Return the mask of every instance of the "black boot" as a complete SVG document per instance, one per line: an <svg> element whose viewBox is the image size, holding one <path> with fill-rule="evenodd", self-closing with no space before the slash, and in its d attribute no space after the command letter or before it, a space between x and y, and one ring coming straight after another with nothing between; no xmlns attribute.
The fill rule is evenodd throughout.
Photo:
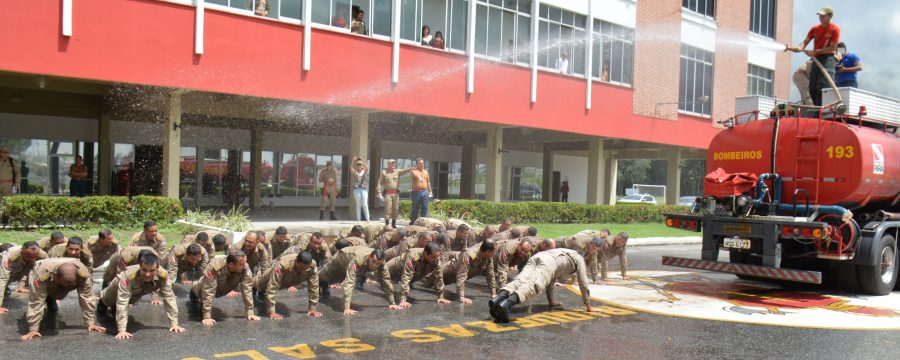
<svg viewBox="0 0 900 360"><path fill-rule="evenodd" d="M366 216L364 211L361 210L361 215L363 223L364 222L368 222L368 220L367 216Z"/></svg>
<svg viewBox="0 0 900 360"><path fill-rule="evenodd" d="M384 224L386 225L390 225L391 223L391 219L384 219Z"/></svg>
<svg viewBox="0 0 900 360"><path fill-rule="evenodd" d="M498 314L497 318L497 322L502 323L510 323L510 309L514 302L509 298L501 301L497 306L497 310Z"/></svg>
<svg viewBox="0 0 900 360"><path fill-rule="evenodd" d="M319 220L321 221L324 220L324 210L320 210Z"/></svg>
<svg viewBox="0 0 900 360"><path fill-rule="evenodd" d="M103 315L107 313L108 308L105 303L101 300L99 300L97 304L96 310L98 315Z"/></svg>
<svg viewBox="0 0 900 360"><path fill-rule="evenodd" d="M336 216L335 217L335 213L336 212L332 211L330 213L330 220L338 220Z"/></svg>
<svg viewBox="0 0 900 360"><path fill-rule="evenodd" d="M330 288L328 283L320 280L319 285L321 296L321 297L325 298L330 296Z"/></svg>
<svg viewBox="0 0 900 360"><path fill-rule="evenodd" d="M397 225L396 227L396 219L391 219L391 224L394 229L396 229Z"/></svg>
<svg viewBox="0 0 900 360"><path fill-rule="evenodd" d="M50 312L57 312L58 310L58 305L56 299L49 297L46 300L47 307L47 311Z"/></svg>
<svg viewBox="0 0 900 360"><path fill-rule="evenodd" d="M192 305L196 305L199 303L199 299L192 290L189 293L189 298Z"/></svg>
<svg viewBox="0 0 900 360"><path fill-rule="evenodd" d="M501 290L496 297L489 301L489 307L491 316L496 319L499 315L499 310L498 312L500 302L504 300L509 297L509 293L505 290Z"/></svg>
<svg viewBox="0 0 900 360"><path fill-rule="evenodd" d="M366 280L366 276L364 275L362 276L357 277L355 286L357 290L363 290Z"/></svg>

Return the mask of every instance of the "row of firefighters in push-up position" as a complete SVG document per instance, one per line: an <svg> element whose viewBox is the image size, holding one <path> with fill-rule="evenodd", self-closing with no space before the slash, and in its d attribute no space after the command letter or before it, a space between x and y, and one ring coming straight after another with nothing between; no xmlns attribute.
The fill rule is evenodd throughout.
<svg viewBox="0 0 900 360"><path fill-rule="evenodd" d="M473 302L466 297L465 280L478 275L484 276L491 293L490 314L499 322L508 322L510 306L532 298L543 288L551 305L558 305L553 300L553 286L574 276L589 311L588 273L597 284L605 280L608 260L619 255L622 277L626 278L627 264L625 249L628 235L623 232L611 238L608 230L586 230L574 235L555 238L539 238L535 227L511 226L510 221L475 229L462 221L418 218L415 224L397 229L381 224L356 225L350 231L343 231L331 245L325 244L323 235L317 232L291 235L283 226L271 233L251 231L233 245L222 233L202 232L185 236L182 242L167 251L166 242L152 221L145 223L144 231L134 234L129 245L120 247L110 230L103 230L85 242L78 237L66 238L60 233L18 246L5 245L0 268L0 315L9 311L1 305L9 293L8 284L18 282L17 292L30 292L26 316L29 332L21 338L27 340L40 336L40 327L45 311L57 311L58 302L73 290L77 291L87 331L105 332L95 321L95 313L114 312L118 330L117 339L127 339L133 335L127 331L128 308L149 293L153 305L164 304L170 323L170 332L181 332L173 286L177 282L191 287L189 294L192 305L200 304L203 325L213 325L212 310L214 298L242 296L248 320L259 320L254 311L253 295L264 303L269 317L278 320L284 317L276 311L276 293L283 288L295 294L297 285L308 284L309 316L322 316L316 309L320 296L330 296L330 288L343 287L344 315L357 314L350 305L353 289L362 289L366 282L378 282L385 293L391 310L412 307L407 298L412 283L419 280L437 290L438 304L451 303L444 296L444 284L456 282L459 301L465 305ZM105 267L99 298L93 291L92 270ZM507 284L510 269L519 269L518 277ZM395 298L393 282L400 283L399 299Z"/></svg>

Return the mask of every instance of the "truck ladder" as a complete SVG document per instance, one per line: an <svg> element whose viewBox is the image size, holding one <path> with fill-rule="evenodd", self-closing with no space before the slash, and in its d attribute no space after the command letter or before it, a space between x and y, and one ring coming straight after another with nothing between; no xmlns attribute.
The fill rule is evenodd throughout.
<svg viewBox="0 0 900 360"><path fill-rule="evenodd" d="M822 120L816 121L815 133L806 133L808 126L800 127L801 122L800 118L794 118L795 122L796 146L797 146L795 162L794 177L795 189L804 189L808 191L813 203L818 205L819 199L821 176L821 156ZM801 163L814 163L815 171L812 177L800 175ZM815 151L813 156L804 156L804 144L814 144ZM811 183L809 188L802 187L801 183Z"/></svg>

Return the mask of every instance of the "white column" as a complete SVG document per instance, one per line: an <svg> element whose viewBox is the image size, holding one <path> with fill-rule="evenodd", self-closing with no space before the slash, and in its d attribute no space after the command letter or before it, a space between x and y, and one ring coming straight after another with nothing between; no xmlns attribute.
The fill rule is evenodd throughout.
<svg viewBox="0 0 900 360"><path fill-rule="evenodd" d="M681 151L679 150L670 151L667 157L666 195L666 204L673 205L677 203L678 198L680 195L680 180L681 170L680 166L681 158Z"/></svg>
<svg viewBox="0 0 900 360"><path fill-rule="evenodd" d="M538 33L539 23L538 19L540 0L535 0L532 2L531 17L531 55L530 59L531 73L531 103L536 103L537 97L537 72L538 66L537 62L539 50L539 37Z"/></svg>
<svg viewBox="0 0 900 360"><path fill-rule="evenodd" d="M399 80L400 50L400 25L401 9L400 0L394 0L392 3L392 10L393 14L392 19L392 30L391 34L392 40L392 84L397 84Z"/></svg>
<svg viewBox="0 0 900 360"><path fill-rule="evenodd" d="M303 46L302 71L310 71L311 53L311 35L312 29L311 12L312 0L303 0L303 22L304 26L303 35Z"/></svg>
<svg viewBox="0 0 900 360"><path fill-rule="evenodd" d="M485 156L487 171L485 185L485 200L497 202L501 201L502 159L502 154L500 150L503 146L503 128L499 127L493 127L486 131L487 142L485 152Z"/></svg>
<svg viewBox="0 0 900 360"><path fill-rule="evenodd" d="M468 2L468 24L467 37L467 53L468 57L467 64L467 94L471 94L474 93L475 50L475 22L476 18L475 14L476 10L476 1L472 0Z"/></svg>
<svg viewBox="0 0 900 360"><path fill-rule="evenodd" d="M163 167L162 190L163 196L175 199L179 198L180 157L181 135L182 97L184 90L173 90L168 95L168 100L166 110L166 120L164 128L165 134L165 142L163 148Z"/></svg>
<svg viewBox="0 0 900 360"><path fill-rule="evenodd" d="M588 14L589 14L586 26L586 35L585 42L586 40L585 67L586 89L586 101L585 106L586 110L590 110L592 103L592 49L594 9L593 0L588 0Z"/></svg>
<svg viewBox="0 0 900 360"><path fill-rule="evenodd" d="M617 169L618 161L615 156L610 153L609 158L607 161L607 190L607 205L615 205L617 198Z"/></svg>
<svg viewBox="0 0 900 360"><path fill-rule="evenodd" d="M62 6L61 31L63 36L70 37L72 36L72 21L73 5L72 0L62 0Z"/></svg>
<svg viewBox="0 0 900 360"><path fill-rule="evenodd" d="M601 195L605 189L604 182L605 174L604 170L605 166L605 159L603 159L603 154L604 146L602 138L597 137L589 140L588 159L587 204L600 204L602 201Z"/></svg>
<svg viewBox="0 0 900 360"><path fill-rule="evenodd" d="M195 35L194 42L195 40L194 52L199 55L204 53L204 22L205 0L195 0Z"/></svg>

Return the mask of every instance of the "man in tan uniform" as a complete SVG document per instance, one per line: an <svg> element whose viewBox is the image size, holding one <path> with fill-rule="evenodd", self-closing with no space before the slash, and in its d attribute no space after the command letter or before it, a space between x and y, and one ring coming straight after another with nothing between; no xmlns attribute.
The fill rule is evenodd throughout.
<svg viewBox="0 0 900 360"><path fill-rule="evenodd" d="M87 247L92 255L93 256L94 268L106 266L111 257L118 252L120 248L118 242L111 231L107 229L99 231L98 235L92 236L88 239L88 243Z"/></svg>
<svg viewBox="0 0 900 360"><path fill-rule="evenodd" d="M279 226L274 232L265 234L269 240L269 246L272 259L278 258L283 252L295 244L295 241L292 235L288 233L287 229L283 226Z"/></svg>
<svg viewBox="0 0 900 360"><path fill-rule="evenodd" d="M21 246L11 248L2 254L2 258L0 258L0 314L4 314L8 312L7 308L3 307L3 302L8 293L8 285L23 280L34 267L37 260L47 259L48 255L42 250L35 241L28 241ZM22 293L27 292L23 283L15 290Z"/></svg>
<svg viewBox="0 0 900 360"><path fill-rule="evenodd" d="M509 230L512 226L512 218L506 218L501 221L497 228L497 232L503 232Z"/></svg>
<svg viewBox="0 0 900 360"><path fill-rule="evenodd" d="M259 289L265 289L265 298L268 316L272 319L281 320L284 316L276 312L276 295L279 290L287 288L292 294L297 291L296 287L306 281L308 287L309 301L308 315L314 317L323 316L316 309L319 299L319 279L316 264L310 252L305 251L298 254L292 254L284 256L256 280L255 287Z"/></svg>
<svg viewBox="0 0 900 360"><path fill-rule="evenodd" d="M379 235L375 242L368 245L370 247L383 250L383 251L395 246L399 245L403 238L402 234L398 230L392 229L393 230L386 231Z"/></svg>
<svg viewBox="0 0 900 360"><path fill-rule="evenodd" d="M411 169L396 170L396 160L390 158L387 163L387 169L382 171L378 180L376 187L377 196L379 200L384 202L385 216L385 225L389 224L396 229L396 221L399 215L399 177L404 174L409 172Z"/></svg>
<svg viewBox="0 0 900 360"><path fill-rule="evenodd" d="M49 252L52 247L59 244L65 243L69 239L62 234L62 233L58 231L53 231L49 237L43 237L39 239L37 243L41 249L45 252Z"/></svg>
<svg viewBox="0 0 900 360"><path fill-rule="evenodd" d="M254 230L246 233L243 239L232 246L229 251L233 252L240 249L245 254L247 263L253 274L260 274L268 268L271 258L264 245L258 242L258 234Z"/></svg>
<svg viewBox="0 0 900 360"><path fill-rule="evenodd" d="M497 283L500 288L507 284L510 268L515 267L521 267L525 265L532 252L532 243L528 241L515 240L508 240L496 241L497 249L494 260L495 270L497 277Z"/></svg>
<svg viewBox="0 0 900 360"><path fill-rule="evenodd" d="M601 244L606 241L598 237L593 237L589 235L576 235L574 236L567 236L559 237L554 240L559 248L566 248L577 251L585 260L592 281L599 284L597 276L599 251L600 247L594 244ZM592 240L599 240L596 242Z"/></svg>
<svg viewBox="0 0 900 360"><path fill-rule="evenodd" d="M324 220L324 213L326 205L326 201L328 202L330 211L330 220L337 220L335 213L335 201L338 190L337 183L337 175L332 162L330 160L326 162L326 167L319 172L318 180L321 185L322 183L322 188L319 220Z"/></svg>
<svg viewBox="0 0 900 360"><path fill-rule="evenodd" d="M191 273L200 275L193 278L197 278L203 275L209 262L209 257L205 250L198 244L189 244L191 245L177 244L171 249L164 260L166 270L170 282L174 283L179 280L185 285L191 285L192 281L187 274Z"/></svg>
<svg viewBox="0 0 900 360"><path fill-rule="evenodd" d="M148 246L150 247L159 254L167 254L167 244L165 238L160 234L159 234L157 225L154 220L149 220L144 224L142 232L135 233L132 237L129 246Z"/></svg>
<svg viewBox="0 0 900 360"><path fill-rule="evenodd" d="M239 287L245 307L248 321L256 321L260 319L254 312L252 289L253 283L251 270L247 262L247 255L240 250L231 250L227 256L214 258L207 267L206 274L191 287L190 298L191 302L195 304L200 301L203 315L202 325L213 326L216 322L212 317L212 307L214 299L220 297L234 293Z"/></svg>
<svg viewBox="0 0 900 360"><path fill-rule="evenodd" d="M434 218L426 217L420 217L415 220L414 225L421 226L426 228L430 230L441 232L446 231L446 228L443 221Z"/></svg>
<svg viewBox="0 0 900 360"><path fill-rule="evenodd" d="M377 223L368 223L362 225L362 231L363 237L365 240L366 247L375 242L375 241L383 232L389 231L393 229L390 225L384 225Z"/></svg>
<svg viewBox="0 0 900 360"><path fill-rule="evenodd" d="M422 232L414 236L407 237L400 241L397 245L385 250L385 258L387 262L396 257L399 257L405 253L410 249L415 248L424 248L429 243L433 242L433 238L429 233Z"/></svg>
<svg viewBox="0 0 900 360"><path fill-rule="evenodd" d="M4 145L0 147L0 196L8 196L13 195L13 188L15 188L17 193L22 190L17 188L21 185L21 166L20 162L13 159L9 156L9 150L8 146Z"/></svg>
<svg viewBox="0 0 900 360"><path fill-rule="evenodd" d="M474 232L472 232L466 224L460 224L452 233L448 232L448 236L450 240L448 248L452 251L462 251L476 244L476 238Z"/></svg>
<svg viewBox="0 0 900 360"><path fill-rule="evenodd" d="M150 252L159 257L159 254L149 246L129 246L122 249L119 253L114 255L109 260L110 264L106 269L103 276L103 289L111 282L112 282L119 273L129 266L137 264L142 252Z"/></svg>
<svg viewBox="0 0 900 360"><path fill-rule="evenodd" d="M393 286L391 282L390 274L385 267L383 251L366 247L346 247L339 251L319 273L319 281L329 284L341 283L344 291L344 315L353 315L358 313L351 308L352 293L358 278L364 278L367 271L374 271L383 291L386 293L390 310L397 310L401 308L395 303Z"/></svg>
<svg viewBox="0 0 900 360"><path fill-rule="evenodd" d="M599 253L601 280L607 280L607 273L608 263L611 258L615 256L619 256L621 275L623 279L628 279L627 274L628 262L625 254L628 238L628 234L624 232L620 232L610 241L603 241L603 245L599 249Z"/></svg>
<svg viewBox="0 0 900 360"><path fill-rule="evenodd" d="M151 253L146 253L141 258L138 265L133 265L128 267L116 277L114 281L100 292L100 301L98 305L98 312L103 313L109 308L114 308L118 331L116 338L121 340L133 337L132 333L127 332L129 306L136 303L145 295L161 292L170 325L169 332L181 333L186 330L178 325L178 312L175 295L172 289L168 272L160 268L160 259ZM193 245L199 249L199 245Z"/></svg>
<svg viewBox="0 0 900 360"><path fill-rule="evenodd" d="M459 226L464 224L471 229L473 227L461 219L447 218L443 223L444 226L447 231L454 230L458 229Z"/></svg>
<svg viewBox="0 0 900 360"><path fill-rule="evenodd" d="M501 323L509 323L510 308L514 305L528 300L543 289L547 296L549 307L553 307L562 305L555 302L553 298L554 280L577 274L577 280L584 303L588 312L592 311L590 304L590 292L588 288L587 271L585 261L575 250L559 248L537 253L531 257L516 279L502 288L496 297L489 302L491 316Z"/></svg>
<svg viewBox="0 0 900 360"><path fill-rule="evenodd" d="M473 301L465 296L465 281L478 275L483 275L486 279L492 298L497 295L497 290L494 269L494 258L496 245L493 241L490 240L474 245L460 252L447 263L444 266L443 275L445 283L456 281L457 289L461 304L471 304Z"/></svg>
<svg viewBox="0 0 900 360"><path fill-rule="evenodd" d="M31 273L30 277L32 285L26 317L30 332L20 338L24 340L29 340L35 337L40 337L40 324L45 314L45 310L51 312L58 311L57 301L63 299L70 292L77 289L79 296L79 301L83 314L84 321L88 331L106 332L105 328L95 325L95 312L97 300L93 293L92 285L91 270L76 259L66 258L52 258L38 261Z"/></svg>
<svg viewBox="0 0 900 360"><path fill-rule="evenodd" d="M324 244L324 238L322 234L318 232L314 232L306 236L300 235L298 243L282 253L282 257L292 254L299 254L305 251L309 252L315 262L318 271L321 271L330 260L332 256L329 247ZM318 288L324 297L330 295L330 290L328 284L320 280Z"/></svg>
<svg viewBox="0 0 900 360"><path fill-rule="evenodd" d="M191 244L196 243L202 246L210 257L214 256L218 252L226 252L232 244L224 234L212 231L202 231L192 235L186 235L182 241L182 244Z"/></svg>
<svg viewBox="0 0 900 360"><path fill-rule="evenodd" d="M83 264L90 269L93 269L93 259L92 255L83 242L80 237L72 237L64 244L59 244L52 247L48 253L49 258L74 258L79 260Z"/></svg>
<svg viewBox="0 0 900 360"><path fill-rule="evenodd" d="M451 301L444 299L444 284L443 275L440 258L441 254L440 246L434 243L429 243L423 248L410 249L401 256L388 261L385 266L390 273L392 280L399 282L401 290L399 306L402 308L410 308L412 305L407 300L412 282L427 278L430 284L434 285L438 295L437 303L442 304L449 304Z"/></svg>
<svg viewBox="0 0 900 360"><path fill-rule="evenodd" d="M482 242L486 240L491 239L497 234L496 228L492 225L488 225L481 229L476 228L472 229L476 236L476 242Z"/></svg>

